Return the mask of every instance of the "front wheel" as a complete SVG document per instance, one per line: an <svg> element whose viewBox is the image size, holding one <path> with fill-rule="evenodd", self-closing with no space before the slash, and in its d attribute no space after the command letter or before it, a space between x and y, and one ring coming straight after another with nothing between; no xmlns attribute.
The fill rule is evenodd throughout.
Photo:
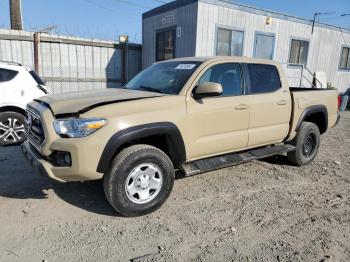
<svg viewBox="0 0 350 262"><path fill-rule="evenodd" d="M104 177L104 189L106 197L109 202L116 211L122 215L130 217L144 215L152 212L158 209L166 200L170 194L174 183L175 175L174 169L171 161L167 155L162 151L152 146L146 145L135 145L127 148L122 151L115 157L109 170Z"/></svg>
<svg viewBox="0 0 350 262"><path fill-rule="evenodd" d="M19 144L25 141L26 137L24 125L24 116L16 112L4 112L0 113L0 145L3 146Z"/></svg>
<svg viewBox="0 0 350 262"><path fill-rule="evenodd" d="M318 126L313 123L309 122L303 122L296 136L291 143L296 147L296 150L291 152L287 153L287 156L290 161L296 165L301 166L306 165L313 161L317 154L320 144L320 132Z"/></svg>

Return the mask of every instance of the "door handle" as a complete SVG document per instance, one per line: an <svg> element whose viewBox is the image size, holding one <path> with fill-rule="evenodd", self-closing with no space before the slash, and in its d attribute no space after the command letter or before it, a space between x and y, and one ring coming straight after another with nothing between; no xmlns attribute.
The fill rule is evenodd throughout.
<svg viewBox="0 0 350 262"><path fill-rule="evenodd" d="M240 104L236 106L235 109L238 110L243 110L248 108L248 105L244 104Z"/></svg>
<svg viewBox="0 0 350 262"><path fill-rule="evenodd" d="M285 100L281 100L276 103L279 105L286 105L287 103L287 101Z"/></svg>

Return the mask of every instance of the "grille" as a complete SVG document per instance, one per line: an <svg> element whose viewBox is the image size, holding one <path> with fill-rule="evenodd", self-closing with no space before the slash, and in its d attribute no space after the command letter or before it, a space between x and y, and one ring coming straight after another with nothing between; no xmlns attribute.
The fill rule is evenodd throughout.
<svg viewBox="0 0 350 262"><path fill-rule="evenodd" d="M25 114L25 128L28 140L35 146L40 147L42 146L45 140L45 135L44 131L39 114L34 112L34 110L28 107L27 108Z"/></svg>

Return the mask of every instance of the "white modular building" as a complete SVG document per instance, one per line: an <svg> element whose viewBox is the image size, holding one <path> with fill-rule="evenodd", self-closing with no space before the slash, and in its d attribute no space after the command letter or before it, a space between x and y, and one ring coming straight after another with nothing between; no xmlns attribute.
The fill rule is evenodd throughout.
<svg viewBox="0 0 350 262"><path fill-rule="evenodd" d="M144 68L155 62L179 57L194 56L211 56L222 55L256 57L275 60L283 64L286 70L291 86L307 86L312 84L312 80L306 76L302 77L306 73L313 75L314 73L322 79L321 87L333 86L342 91L350 87L350 30L343 28L289 15L264 10L235 3L229 0L177 0L151 10L143 14L143 41L142 64Z"/></svg>

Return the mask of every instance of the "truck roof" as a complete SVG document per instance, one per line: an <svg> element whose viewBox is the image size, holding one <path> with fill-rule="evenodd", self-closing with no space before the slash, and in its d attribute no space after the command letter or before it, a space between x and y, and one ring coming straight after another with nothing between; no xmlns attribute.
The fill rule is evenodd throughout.
<svg viewBox="0 0 350 262"><path fill-rule="evenodd" d="M279 63L275 61L266 59L253 58L249 57L241 56L200 56L196 57L189 57L177 58L165 61L163 62L176 61L181 61L206 62L210 62L227 61L236 62L257 63L271 64L278 65Z"/></svg>

